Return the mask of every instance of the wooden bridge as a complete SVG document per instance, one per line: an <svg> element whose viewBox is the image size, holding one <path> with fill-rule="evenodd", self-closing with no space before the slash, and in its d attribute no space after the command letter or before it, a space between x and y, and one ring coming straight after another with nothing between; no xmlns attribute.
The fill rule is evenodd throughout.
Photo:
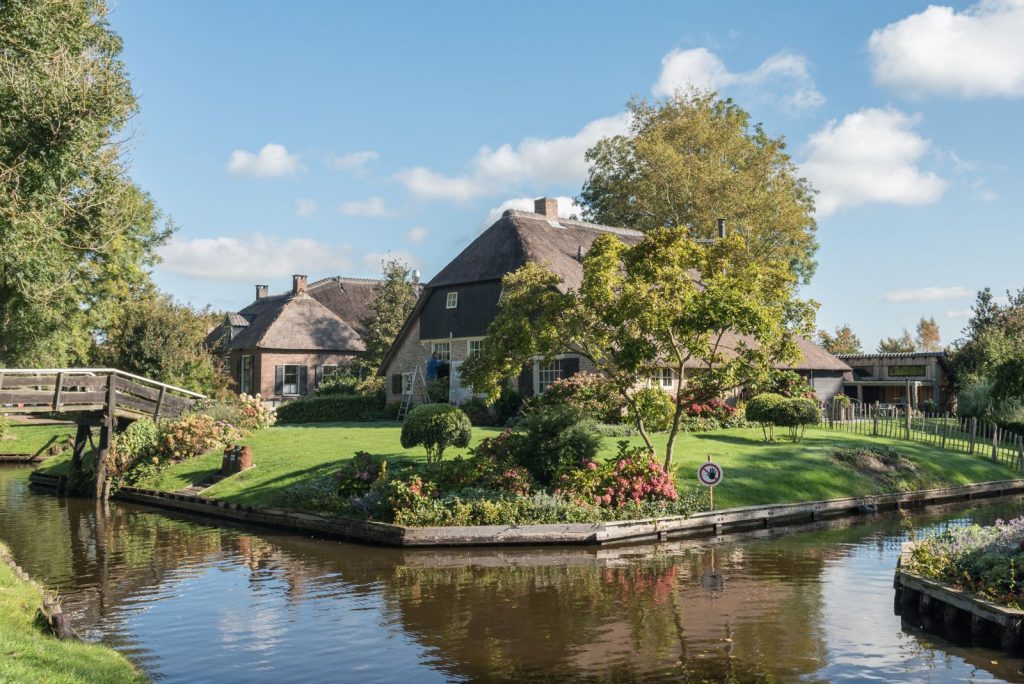
<svg viewBox="0 0 1024 684"><path fill-rule="evenodd" d="M92 429L98 426L100 434L96 473L96 496L103 499L108 495L107 460L117 418L132 420L147 417L155 420L177 417L189 410L204 395L115 369L104 368L68 369L16 369L0 368L0 414L23 414L30 413L63 414L78 425L73 451L71 481L75 482L82 472L82 461L86 445L91 441Z"/></svg>

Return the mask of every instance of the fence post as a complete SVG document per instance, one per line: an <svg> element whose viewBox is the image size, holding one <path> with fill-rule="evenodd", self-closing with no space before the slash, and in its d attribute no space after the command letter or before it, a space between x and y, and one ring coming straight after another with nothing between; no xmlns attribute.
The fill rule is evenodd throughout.
<svg viewBox="0 0 1024 684"><path fill-rule="evenodd" d="M905 439L910 442L911 439L911 409L908 403L905 415Z"/></svg>
<svg viewBox="0 0 1024 684"><path fill-rule="evenodd" d="M992 458L991 456L993 462L998 462L998 441L999 429L997 425L993 423L992 444Z"/></svg>
<svg viewBox="0 0 1024 684"><path fill-rule="evenodd" d="M941 444L941 448L945 450L949 430L948 419L948 412L943 414L943 431Z"/></svg>
<svg viewBox="0 0 1024 684"><path fill-rule="evenodd" d="M1016 441L1018 456L1018 470L1024 472L1024 439L1019 435L1016 436Z"/></svg>
<svg viewBox="0 0 1024 684"><path fill-rule="evenodd" d="M974 455L975 451L976 438L977 418L972 416L970 423L969 448L968 454Z"/></svg>

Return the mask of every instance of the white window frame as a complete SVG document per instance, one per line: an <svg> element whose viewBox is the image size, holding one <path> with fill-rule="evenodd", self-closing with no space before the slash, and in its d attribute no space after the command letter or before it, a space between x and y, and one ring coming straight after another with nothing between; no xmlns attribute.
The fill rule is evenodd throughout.
<svg viewBox="0 0 1024 684"><path fill-rule="evenodd" d="M484 339L479 339L475 340L467 340L467 358L473 355L482 351L484 344Z"/></svg>
<svg viewBox="0 0 1024 684"><path fill-rule="evenodd" d="M340 368L340 364L325 364L321 366L321 381L331 375L338 372Z"/></svg>
<svg viewBox="0 0 1024 684"><path fill-rule="evenodd" d="M411 372L405 372L401 374L402 376L402 394L405 395L412 393L413 373Z"/></svg>
<svg viewBox="0 0 1024 684"><path fill-rule="evenodd" d="M546 364L543 360L535 360L533 377L534 391L535 395L540 396L554 382L563 377L563 370L561 366L561 357L559 357Z"/></svg>
<svg viewBox="0 0 1024 684"><path fill-rule="evenodd" d="M458 291L454 292L448 292L446 296L446 309L456 309L458 305Z"/></svg>
<svg viewBox="0 0 1024 684"><path fill-rule="evenodd" d="M282 378L282 396L299 396L300 372L300 364L284 364ZM294 383L289 383L288 379L289 373L289 369L293 369L295 378ZM289 391L290 388L294 388L294 391Z"/></svg>
<svg viewBox="0 0 1024 684"><path fill-rule="evenodd" d="M239 392L243 394L253 394L252 390L253 378L253 355L242 355L240 363Z"/></svg>
<svg viewBox="0 0 1024 684"><path fill-rule="evenodd" d="M431 343L431 353L437 353L440 359L449 362L451 361L451 340L444 340L446 341L434 342Z"/></svg>
<svg viewBox="0 0 1024 684"><path fill-rule="evenodd" d="M671 390L676 388L677 384L676 373L674 369L663 367L660 368L656 379L659 386L663 389Z"/></svg>

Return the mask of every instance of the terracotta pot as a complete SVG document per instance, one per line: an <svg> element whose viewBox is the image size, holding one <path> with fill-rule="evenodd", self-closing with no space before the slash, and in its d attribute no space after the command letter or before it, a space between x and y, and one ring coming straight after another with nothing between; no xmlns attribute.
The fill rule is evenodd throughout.
<svg viewBox="0 0 1024 684"><path fill-rule="evenodd" d="M250 446L244 446L237 449L238 456L237 471L243 471L252 467L252 451Z"/></svg>

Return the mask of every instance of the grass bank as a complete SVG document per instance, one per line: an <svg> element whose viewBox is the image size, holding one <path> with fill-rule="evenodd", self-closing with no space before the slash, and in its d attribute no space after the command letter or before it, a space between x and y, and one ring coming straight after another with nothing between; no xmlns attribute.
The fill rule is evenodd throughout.
<svg viewBox="0 0 1024 684"><path fill-rule="evenodd" d="M833 458L839 449L881 448L895 450L914 466L913 478L905 478L902 486L916 489L952 486L1017 477L1017 472L979 456L970 457L921 443L830 431L823 428L810 428L802 442L763 443L759 428L683 434L678 438L675 459L676 478L680 486L696 486L696 469L709 455L725 469L725 479L715 492L717 508L806 501L892 492L891 486L869 473ZM287 488L329 476L344 461L360 450L392 460L423 459L423 449L402 449L399 442L400 427L395 423L358 423L276 427L261 431L242 441L253 448L255 468L224 480L204 492L206 496L254 506L302 507L287 498ZM219 469L221 454L214 452L174 465L142 485L171 492L204 480ZM604 438L601 455L607 458L615 453L618 438ZM495 428L473 428L473 443L500 431ZM655 435L656 446L662 451L667 435ZM444 458L452 458L465 451L451 449ZM635 436L627 441L638 444L642 441Z"/></svg>
<svg viewBox="0 0 1024 684"><path fill-rule="evenodd" d="M42 425L30 425L14 422L10 428L9 435L12 439L0 439L0 454L38 454L53 445L74 437L75 426L46 424Z"/></svg>
<svg viewBox="0 0 1024 684"><path fill-rule="evenodd" d="M0 543L0 657L0 682L87 683L146 682L145 677L125 658L114 650L102 646L68 641L60 641L43 633L36 621L36 610L42 601L42 589L36 584L22 580L2 558L7 556L7 549Z"/></svg>

